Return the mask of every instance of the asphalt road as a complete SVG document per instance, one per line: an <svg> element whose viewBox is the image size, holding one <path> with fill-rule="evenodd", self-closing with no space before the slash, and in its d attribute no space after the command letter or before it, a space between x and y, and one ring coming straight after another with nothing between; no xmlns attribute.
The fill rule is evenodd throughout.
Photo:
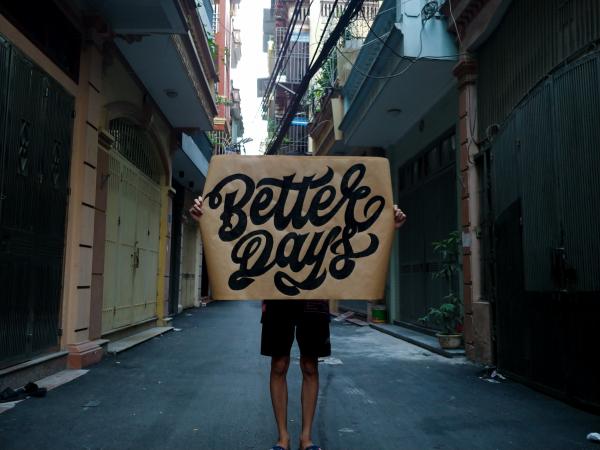
<svg viewBox="0 0 600 450"><path fill-rule="evenodd" d="M174 319L174 326L182 329L154 339L114 357L107 357L85 375L50 392L46 398L26 400L0 416L0 449L202 449L221 450L268 449L274 442L276 434L268 390L269 359L259 355L260 325L260 304L255 302L218 302L205 308L187 311ZM494 384L480 380L477 375L480 368L463 360L448 360L366 327L332 323L332 358L320 366L321 380L320 396L313 439L326 450L471 449L559 449L600 448L584 440L587 433L600 430L600 418L583 412L516 383ZM293 443L297 443L300 425L300 374L297 350L294 346L293 361L288 377L290 398L289 417Z"/></svg>

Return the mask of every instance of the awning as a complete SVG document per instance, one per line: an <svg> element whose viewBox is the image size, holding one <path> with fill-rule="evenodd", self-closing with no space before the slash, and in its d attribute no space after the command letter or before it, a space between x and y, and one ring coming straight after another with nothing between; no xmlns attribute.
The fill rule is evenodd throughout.
<svg viewBox="0 0 600 450"><path fill-rule="evenodd" d="M453 38L447 31L446 20L435 17L423 22L420 13L420 2L414 2L414 11L409 10L409 3L403 4L404 10L398 15L393 6L395 1L386 1L381 7L382 12L377 18L361 50L343 90L346 112L340 127L344 134L344 143L349 147L386 147L399 141L409 129L455 85L452 69L456 63L457 51Z"/></svg>
<svg viewBox="0 0 600 450"><path fill-rule="evenodd" d="M181 139L181 146L175 152L172 157L173 171L173 178L187 188L194 192L201 192L203 188L208 170L209 162L204 153L198 146L191 136L182 132Z"/></svg>
<svg viewBox="0 0 600 450"><path fill-rule="evenodd" d="M202 68L199 55L189 34L180 4L177 0L105 0L101 1L82 0L87 13L95 12L101 15L109 24L115 36L114 41L137 76L142 82L173 128L199 128L205 130L212 130L212 120L216 112L216 105L212 94L213 88Z"/></svg>

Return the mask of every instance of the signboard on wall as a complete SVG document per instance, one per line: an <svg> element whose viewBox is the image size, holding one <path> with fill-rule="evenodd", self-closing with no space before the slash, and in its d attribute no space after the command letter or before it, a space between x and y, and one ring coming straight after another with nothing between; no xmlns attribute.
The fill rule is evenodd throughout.
<svg viewBox="0 0 600 450"><path fill-rule="evenodd" d="M394 229L393 208L389 163L386 158L363 157L242 156L221 155L211 159L204 192L203 216L200 223L213 299L356 299L367 300L383 298L385 281Z"/></svg>

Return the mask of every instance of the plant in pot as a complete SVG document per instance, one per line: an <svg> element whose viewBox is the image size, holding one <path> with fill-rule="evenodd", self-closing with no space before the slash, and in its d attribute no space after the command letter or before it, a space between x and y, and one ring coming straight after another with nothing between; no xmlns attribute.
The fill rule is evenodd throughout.
<svg viewBox="0 0 600 450"><path fill-rule="evenodd" d="M449 292L442 299L442 304L436 308L431 308L427 314L418 320L431 325L441 330L436 335L441 347L447 349L451 349L460 347L462 342L462 327L464 314L462 300L454 291L454 282L456 274L460 271L459 259L461 238L459 231L452 231L447 238L432 243L435 252L441 256L441 262L440 269L432 274L433 279L443 279Z"/></svg>

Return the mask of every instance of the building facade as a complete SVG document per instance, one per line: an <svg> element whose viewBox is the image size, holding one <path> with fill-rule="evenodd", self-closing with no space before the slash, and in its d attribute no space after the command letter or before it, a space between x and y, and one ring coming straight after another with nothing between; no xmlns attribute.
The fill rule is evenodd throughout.
<svg viewBox="0 0 600 450"><path fill-rule="evenodd" d="M37 15L30 15L25 4L9 3L0 5L0 85L1 184L0 209L2 280L7 287L0 299L0 385L19 385L19 374L26 378L25 368L35 367L37 375L67 367L79 368L99 361L108 342L141 329L167 323L180 304L197 304L203 284L199 231L188 226L181 235L181 247L195 250L176 259L174 241L178 222L185 222L184 206L201 190L212 149L204 131L211 130L217 111L214 87L217 79L201 8L193 1L152 2L142 14L134 4L80 2L77 7L59 0L45 2Z"/></svg>
<svg viewBox="0 0 600 450"><path fill-rule="evenodd" d="M442 263L431 244L454 233L459 237L461 269L455 281L464 309L463 337L467 356L472 360L497 366L503 373L571 402L594 407L600 405L599 373L589 356L596 350L592 322L598 314L600 224L596 210L600 161L597 150L600 140L597 127L600 111L599 5L592 1L490 1L453 0L444 2L383 2L365 40L345 60L346 67L338 66L338 78L345 79L341 89L331 91L309 125L315 154L380 155L390 160L395 201L409 217L394 243L385 300L390 322L427 333L435 332L420 320L430 307L439 305L444 292L439 280L431 278ZM536 15L535 27L527 18Z"/></svg>
<svg viewBox="0 0 600 450"><path fill-rule="evenodd" d="M316 155L366 155L387 157L390 162L395 200L410 218L394 244L388 282L386 303L389 320L423 331L421 319L430 307L440 305L444 295L442 281L431 278L439 265L439 257L434 254L432 243L446 237L457 228L456 139L456 96L452 71L456 52L452 36L447 32L445 19L437 9L424 10L426 2L386 2L365 4L352 28L335 52L337 73L336 84L321 99L309 127ZM339 307L369 316L369 302L339 301Z"/></svg>
<svg viewBox="0 0 600 450"><path fill-rule="evenodd" d="M215 11L214 22L214 36L215 48L214 52L219 75L219 81L217 87L217 98L218 114L214 121L214 131L209 135L213 143L215 154L222 154L230 152L237 152L240 127L241 115L236 113L236 117L231 116L235 101L239 110L239 90L234 92L231 70L236 67L241 55L241 41L240 30L235 28L235 17L239 8L240 0L215 0L214 7ZM236 136L234 137L234 125Z"/></svg>
<svg viewBox="0 0 600 450"><path fill-rule="evenodd" d="M461 59L454 71L459 87L459 128L461 177L463 188L461 204L461 225L470 238L464 249L465 306L471 305L465 324L474 343L475 358L481 354L494 360L500 369L513 377L572 402L596 407L600 405L599 371L589 357L596 349L592 320L599 314L600 268L597 256L600 245L600 220L596 210L600 161L597 151L600 141L597 125L600 115L600 55L597 50L600 37L600 5L592 1L454 1L445 4L448 15L454 16L457 26L450 28L460 45ZM522 19L533 11L539 11L534 28Z"/></svg>
<svg viewBox="0 0 600 450"><path fill-rule="evenodd" d="M259 96L263 96L263 117L268 123L268 134L267 141L271 140L276 133L285 114L293 100L295 91L306 73L309 65L310 19L309 2L305 0L298 3L292 0L272 0L270 10L264 14L263 26L264 40L267 45L269 76L273 77L271 82L267 87L267 92L259 92ZM302 106L297 112L277 153L303 153L308 151L307 112L307 106Z"/></svg>

